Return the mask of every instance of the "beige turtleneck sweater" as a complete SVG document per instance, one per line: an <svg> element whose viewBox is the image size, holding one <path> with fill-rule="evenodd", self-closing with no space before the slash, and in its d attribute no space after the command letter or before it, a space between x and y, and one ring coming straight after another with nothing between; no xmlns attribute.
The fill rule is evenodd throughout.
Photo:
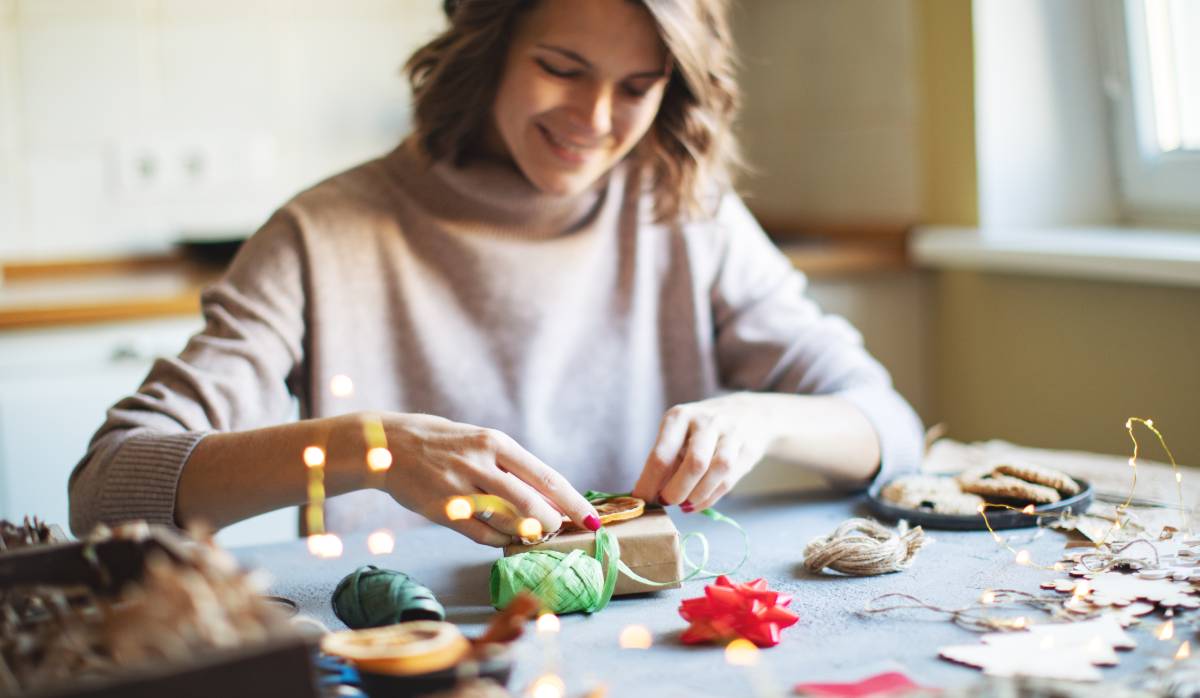
<svg viewBox="0 0 1200 698"><path fill-rule="evenodd" d="M172 525L178 479L191 451L207 433L263 427L290 419L297 398L301 417L322 417L364 410L427 413L504 431L583 490L627 491L636 481L666 408L732 390L838 394L862 410L879 434L884 474L916 467L922 448L922 427L881 366L863 349L859 334L841 318L825 315L805 295L805 280L775 248L735 194L725 195L713 220L677 225L654 224L652 201L639 177L622 165L581 197L556 197L540 193L511 167L493 163L423 165L408 141L386 156L328 179L287 202L243 247L222 280L202 294L206 326L176 358L159 359L138 391L112 407L70 480L71 528L81 534L96 523L139 518ZM332 532L392 523L406 517L399 506L382 492L361 491L330 499L326 524ZM344 373L354 380L354 396L340 399L329 392L330 378Z"/></svg>

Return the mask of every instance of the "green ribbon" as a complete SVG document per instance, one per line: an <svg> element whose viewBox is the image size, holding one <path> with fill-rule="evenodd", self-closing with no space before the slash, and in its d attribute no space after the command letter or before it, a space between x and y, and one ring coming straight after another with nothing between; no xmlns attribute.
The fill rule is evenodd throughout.
<svg viewBox="0 0 1200 698"><path fill-rule="evenodd" d="M445 620L445 611L432 592L402 572L379 568L373 565L365 565L343 578L336 587L331 600L335 615L351 629L376 627L414 620Z"/></svg>
<svg viewBox="0 0 1200 698"><path fill-rule="evenodd" d="M617 537L604 527L596 532L594 556L589 556L577 549L569 553L547 550L536 550L502 558L494 564L491 571L490 586L492 605L498 609L506 607L520 590L529 590L539 597L547 610L560 614L580 611L592 613L603 609L611 600L619 573L647 586L669 586L694 579L736 574L749 557L749 535L735 520L708 507L700 513L713 520L731 525L741 533L745 550L740 561L728 571L716 572L706 569L711 550L706 537L700 532L688 533L681 541L681 552L685 564L690 570L682 579L663 582L650 580L637 574L622 561ZM700 563L694 563L687 553L687 543L695 538L701 546ZM584 496L590 502L630 494L587 491Z"/></svg>

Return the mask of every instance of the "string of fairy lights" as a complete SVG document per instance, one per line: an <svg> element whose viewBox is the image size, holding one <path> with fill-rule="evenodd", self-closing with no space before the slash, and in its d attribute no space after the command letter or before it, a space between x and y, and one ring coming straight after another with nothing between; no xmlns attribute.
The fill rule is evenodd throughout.
<svg viewBox="0 0 1200 698"><path fill-rule="evenodd" d="M325 529L325 471L327 455L325 448L319 445L309 445L302 450L302 457L307 473L307 502L304 509L308 551L317 558L339 558L344 552L344 544L337 535ZM451 497L445 504L445 513L450 521L461 521L478 515L484 521L498 513L515 523L515 529L522 540L535 541L543 536L543 525L535 518L523 517L506 499L484 493ZM392 466L394 458L388 446L386 431L379 415L369 414L362 419L363 438L366 445L365 462L371 477L383 478ZM389 554L394 551L395 540L391 530L378 529L367 537L367 550L376 555ZM345 399L354 396L354 383L349 376L339 374L332 377L329 390L336 399Z"/></svg>
<svg viewBox="0 0 1200 698"><path fill-rule="evenodd" d="M1098 551L1111 547L1110 539L1129 522L1128 510L1133 504L1138 481L1138 460L1141 449L1134 428L1139 424L1151 431L1168 457L1174 478L1181 521L1180 532L1192 535L1191 515L1185 504L1183 489L1183 474L1161 432L1150 418L1129 417L1124 425L1132 443L1132 454L1128 460L1131 471L1130 489L1123 502L1116 506L1112 524L1093 545ZM1028 549L1015 549L993 527L987 516L987 509L1007 509L1038 517L1039 528L1043 517L1039 516L1032 504L1020 508L1000 503L983 503L978 509L987 529L995 541L1013 554L1015 564L1060 572L1069 568L1064 562L1057 562L1049 566L1035 563ZM1029 620L1023 616L1009 618L984 616L981 621L998 630L1023 630L1029 626ZM989 590L981 594L978 601L979 606L996 608L1012 602L1016 593L1009 590ZM1154 638L1168 643L1175 637L1175 623L1169 610L1167 619L1153 631ZM973 613L974 608L956 609L943 609L931 606L913 597L914 606L949 614L952 618ZM1084 600L1092 590L1086 579L1080 579L1072 591L1073 600ZM1184 639L1172 657L1176 660L1186 659L1191 655L1190 641ZM1016 602L1027 605L1037 605L1036 597L1024 594L1030 598L1015 598ZM1072 515L1069 511L1054 517L1068 520ZM870 613L888 609L871 609Z"/></svg>

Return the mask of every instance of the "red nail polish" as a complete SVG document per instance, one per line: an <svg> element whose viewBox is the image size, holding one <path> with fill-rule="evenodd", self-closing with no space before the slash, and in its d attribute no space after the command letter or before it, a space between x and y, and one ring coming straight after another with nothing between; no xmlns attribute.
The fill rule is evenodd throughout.
<svg viewBox="0 0 1200 698"><path fill-rule="evenodd" d="M657 501L658 505L663 506L668 506L668 503L664 500L662 496L658 496Z"/></svg>
<svg viewBox="0 0 1200 698"><path fill-rule="evenodd" d="M686 513L692 513L694 510L693 506L689 504L680 505L680 509Z"/></svg>
<svg viewBox="0 0 1200 698"><path fill-rule="evenodd" d="M593 514L587 516L584 521L585 526L591 531L595 532L602 526L599 518Z"/></svg>
<svg viewBox="0 0 1200 698"><path fill-rule="evenodd" d="M680 505L683 507L691 507L693 506L690 500L686 500Z"/></svg>

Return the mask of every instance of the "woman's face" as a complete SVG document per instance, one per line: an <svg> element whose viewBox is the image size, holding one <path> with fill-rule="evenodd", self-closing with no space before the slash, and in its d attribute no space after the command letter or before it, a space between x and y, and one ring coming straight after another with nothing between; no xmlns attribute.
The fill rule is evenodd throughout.
<svg viewBox="0 0 1200 698"><path fill-rule="evenodd" d="M668 55L650 15L640 4L625 0L553 0L540 2L518 21L493 107L494 124L488 135L488 149L511 159L533 185L545 193L568 195L584 191L623 158L649 129L657 113L669 77Z"/></svg>

